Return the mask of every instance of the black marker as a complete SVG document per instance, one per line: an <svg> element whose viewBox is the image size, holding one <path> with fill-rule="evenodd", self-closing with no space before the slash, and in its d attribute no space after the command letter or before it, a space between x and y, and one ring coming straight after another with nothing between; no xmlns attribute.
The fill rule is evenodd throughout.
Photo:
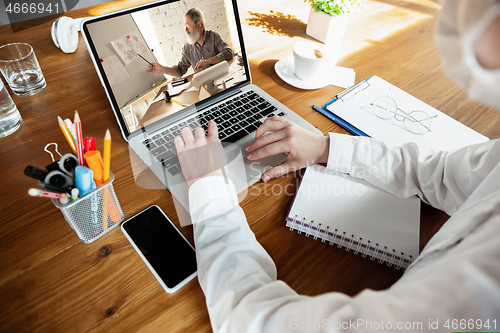
<svg viewBox="0 0 500 333"><path fill-rule="evenodd" d="M172 87L174 87L188 82L188 80L186 77L185 79L181 79L181 80L174 81L170 84L172 84Z"/></svg>
<svg viewBox="0 0 500 333"><path fill-rule="evenodd" d="M139 54L136 54L140 57L150 65L152 65L152 64Z"/></svg>
<svg viewBox="0 0 500 333"><path fill-rule="evenodd" d="M42 182L44 182L48 172L47 170L43 170L33 166L30 165L26 167L24 171L25 175L29 176Z"/></svg>
<svg viewBox="0 0 500 333"><path fill-rule="evenodd" d="M38 183L37 185L43 189L60 193L71 193L71 190L76 187L73 186L69 186L71 187L64 188L57 186L52 185L43 183Z"/></svg>

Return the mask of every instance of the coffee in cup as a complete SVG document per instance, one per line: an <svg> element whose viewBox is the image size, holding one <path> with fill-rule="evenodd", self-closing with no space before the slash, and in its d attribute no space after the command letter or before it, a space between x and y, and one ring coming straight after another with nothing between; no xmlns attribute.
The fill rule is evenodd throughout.
<svg viewBox="0 0 500 333"><path fill-rule="evenodd" d="M300 79L306 81L310 81L319 77L326 69L328 52L325 46L314 42L304 41L294 44L293 48L295 75Z"/></svg>

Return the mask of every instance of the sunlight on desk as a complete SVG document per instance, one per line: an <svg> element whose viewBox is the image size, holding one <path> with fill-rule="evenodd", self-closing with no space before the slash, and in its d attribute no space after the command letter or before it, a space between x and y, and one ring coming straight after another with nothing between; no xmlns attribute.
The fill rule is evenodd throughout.
<svg viewBox="0 0 500 333"><path fill-rule="evenodd" d="M422 21L432 19L435 13L441 6L432 1L426 0L416 1L367 1L361 8L359 13L350 16L345 36L340 44L333 42L326 45L337 54L339 59L353 53L369 47ZM245 42L252 43L257 41L266 45L258 51L250 53L252 60L261 61L268 60L270 52L278 59L282 59L292 54L292 45L303 39L317 41L305 33L308 19L309 8L307 4L300 4L290 3L281 10L267 9L260 4L259 11L249 10L241 13L243 23L249 33L245 34ZM289 38L287 43L284 38Z"/></svg>
<svg viewBox="0 0 500 333"><path fill-rule="evenodd" d="M423 20L428 20L432 18L432 15L418 11L411 10L400 6L388 4L384 2L380 2L368 1L357 15L351 15L343 41L342 50L339 55L339 58L361 50L385 39Z"/></svg>

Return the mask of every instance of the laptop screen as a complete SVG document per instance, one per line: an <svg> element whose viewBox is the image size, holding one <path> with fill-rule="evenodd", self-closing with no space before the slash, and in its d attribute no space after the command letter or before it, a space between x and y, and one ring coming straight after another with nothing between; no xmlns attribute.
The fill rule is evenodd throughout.
<svg viewBox="0 0 500 333"><path fill-rule="evenodd" d="M191 111L205 102L215 98L222 93L237 89L250 81L249 69L246 61L239 16L237 11L236 0L205 0L191 1L164 0L143 5L89 19L83 23L82 30L90 54L122 131L126 140L132 132L143 126L172 115ZM197 9L186 14L192 7Z"/></svg>

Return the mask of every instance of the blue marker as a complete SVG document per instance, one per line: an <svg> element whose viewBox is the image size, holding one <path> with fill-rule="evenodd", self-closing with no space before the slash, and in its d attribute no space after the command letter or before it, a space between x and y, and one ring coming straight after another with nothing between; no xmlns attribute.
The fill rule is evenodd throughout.
<svg viewBox="0 0 500 333"><path fill-rule="evenodd" d="M88 168L84 166L77 166L75 169L75 179L76 187L77 187L79 191L79 195L82 196L90 192L92 189L93 171Z"/></svg>

